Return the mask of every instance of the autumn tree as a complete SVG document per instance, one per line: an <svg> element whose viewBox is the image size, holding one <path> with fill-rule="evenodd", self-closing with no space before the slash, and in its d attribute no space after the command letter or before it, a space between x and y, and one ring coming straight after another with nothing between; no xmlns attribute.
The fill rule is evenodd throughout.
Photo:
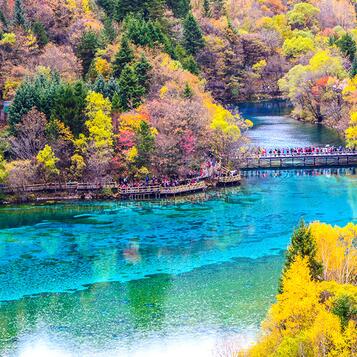
<svg viewBox="0 0 357 357"><path fill-rule="evenodd" d="M303 28L311 29L318 25L318 21L317 17L320 12L319 8L316 7L309 3L298 3L294 5L293 9L287 13L287 17L290 25L293 27L300 29L305 29Z"/></svg>
<svg viewBox="0 0 357 357"><path fill-rule="evenodd" d="M44 173L45 180L47 181L53 176L59 175L60 171L58 169L56 165L59 160L55 155L51 147L52 146L50 146L46 144L44 148L40 151L36 157L37 161L41 164L41 167Z"/></svg>
<svg viewBox="0 0 357 357"><path fill-rule="evenodd" d="M34 108L22 117L21 123L16 124L16 135L10 138L11 147L10 148L12 155L17 159L25 160L34 158L38 153L45 146L46 140L46 128L47 120L45 115Z"/></svg>

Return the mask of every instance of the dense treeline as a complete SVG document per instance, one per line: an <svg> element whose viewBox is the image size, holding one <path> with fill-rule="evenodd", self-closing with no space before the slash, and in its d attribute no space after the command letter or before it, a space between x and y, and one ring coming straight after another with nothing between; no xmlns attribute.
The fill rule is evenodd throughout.
<svg viewBox="0 0 357 357"><path fill-rule="evenodd" d="M198 76L200 69L196 60L205 43L200 25L191 11L191 5L187 0L166 2L161 0L133 1L119 0L95 1L41 1L18 0L2 3L0 16L1 26L0 53L3 70L0 75L0 86L3 99L12 101L7 124L1 134L0 168L2 181L16 186L40 181L79 180L99 181L125 178L142 179L150 175L185 176L198 171L210 158L215 157L226 165L237 158L237 150L243 142L241 131L246 129L250 124L222 107L206 92L204 82Z"/></svg>
<svg viewBox="0 0 357 357"><path fill-rule="evenodd" d="M239 155L238 148L245 142L240 132L250 125L218 105L242 100L286 96L293 102L295 117L332 126L345 132L351 148L357 144L356 101L357 86L355 8L348 0L311 0L307 2L280 0L152 0L140 1L118 0L16 0L8 1L0 0L0 96L12 102L8 122L0 136L3 178L25 177L31 181L64 179L108 179L123 177L143 177L150 173L157 175L185 175L200 168L208 158L214 157L229 166ZM52 175L37 157L44 148L50 161L55 161ZM25 167L32 168L27 175L10 174ZM37 122L44 124L40 132L31 131ZM25 131L29 129L27 144L22 142Z"/></svg>
<svg viewBox="0 0 357 357"><path fill-rule="evenodd" d="M256 356L354 356L357 352L357 327L356 323L357 305L357 261L355 241L357 234L357 226L351 223L342 228L315 222L308 226L302 223L293 234L292 242L288 250L286 264L282 278L281 291L277 297L277 301L271 308L267 318L263 325L264 334L259 343L250 350L242 355Z"/></svg>

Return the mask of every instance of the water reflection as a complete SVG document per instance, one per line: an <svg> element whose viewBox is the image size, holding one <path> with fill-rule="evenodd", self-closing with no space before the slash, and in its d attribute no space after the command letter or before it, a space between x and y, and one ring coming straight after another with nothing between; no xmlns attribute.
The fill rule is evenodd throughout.
<svg viewBox="0 0 357 357"><path fill-rule="evenodd" d="M266 148L291 147L318 146L333 145L338 146L344 144L343 140L336 131L328 128L322 125L318 125L300 122L289 117L292 107L288 102L281 100L251 103L243 103L239 105L237 109L241 112L244 117L252 120L254 124L254 128L248 134L254 145Z"/></svg>

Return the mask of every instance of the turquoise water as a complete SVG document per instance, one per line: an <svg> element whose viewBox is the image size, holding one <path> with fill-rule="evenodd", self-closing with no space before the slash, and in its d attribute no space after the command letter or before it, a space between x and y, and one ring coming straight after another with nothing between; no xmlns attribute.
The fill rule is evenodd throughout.
<svg viewBox="0 0 357 357"><path fill-rule="evenodd" d="M334 170L263 172L249 172L241 187L199 195L189 201L130 203L109 202L71 203L36 206L32 205L0 208L0 356L92 356L204 356L221 355L222 351L233 351L254 341L259 331L259 326L275 296L283 260L283 252L288 245L292 229L303 216L308 221L318 220L340 225L357 220L357 175L353 169ZM269 110L251 108L250 114L255 120L270 121L265 117L281 117L283 108L274 104ZM279 136L288 140L290 133L286 127ZM295 135L305 135L300 126L295 126ZM255 127L262 134L261 142L266 140L264 128Z"/></svg>
<svg viewBox="0 0 357 357"><path fill-rule="evenodd" d="M74 356L113 355L160 355L178 348L198 349L194 355L206 355L216 344L230 337L245 342L253 339L275 294L282 261L282 252L288 244L291 231L301 217L342 225L357 218L357 178L352 170L341 170L340 174L302 171L283 171L279 175L273 172L246 178L243 187L220 192L207 199L194 202L160 204L156 203L126 204L106 202L0 208L0 337L0 347L11 355L19 355L34 348L38 351L56 350Z"/></svg>

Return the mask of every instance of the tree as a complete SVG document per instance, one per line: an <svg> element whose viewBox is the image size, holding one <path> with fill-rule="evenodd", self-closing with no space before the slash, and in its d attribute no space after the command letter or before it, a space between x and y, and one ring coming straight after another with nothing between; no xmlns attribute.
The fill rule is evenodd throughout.
<svg viewBox="0 0 357 357"><path fill-rule="evenodd" d="M15 97L10 108L8 121L11 131L15 131L15 125L20 122L22 117L34 107L35 107L49 118L50 118L57 90L60 85L60 78L56 73L52 73L46 69L42 72L38 72L38 74L32 78L25 79L17 90Z"/></svg>
<svg viewBox="0 0 357 357"><path fill-rule="evenodd" d="M49 41L48 34L47 36L46 30L42 22L37 21L35 22L34 22L32 26L32 30L37 40L37 42L40 48L44 47Z"/></svg>
<svg viewBox="0 0 357 357"><path fill-rule="evenodd" d="M319 279L323 271L322 265L316 258L317 250L316 243L309 227L302 220L299 225L294 231L292 236L291 243L286 254L286 259L285 264L284 271L287 271L298 255L303 258L307 256L310 270L311 270L311 275L313 279Z"/></svg>
<svg viewBox="0 0 357 357"><path fill-rule="evenodd" d="M79 44L77 49L77 53L82 62L84 74L88 72L92 62L95 57L96 53L100 46L97 34L95 32L91 31L87 31L82 34L82 36L80 39Z"/></svg>
<svg viewBox="0 0 357 357"><path fill-rule="evenodd" d="M140 85L138 77L133 66L126 65L122 73L118 82L120 90L119 96L120 98L120 106L123 111L128 111L126 110L137 108L142 102L142 98L146 91L145 87Z"/></svg>
<svg viewBox="0 0 357 357"><path fill-rule="evenodd" d="M210 17L211 15L210 0L204 0L203 4L203 8L204 16L206 17Z"/></svg>
<svg viewBox="0 0 357 357"><path fill-rule="evenodd" d="M313 39L308 37L302 36L295 36L297 37L287 38L284 42L282 49L285 56L288 57L296 58L310 51L313 51L315 47Z"/></svg>
<svg viewBox="0 0 357 357"><path fill-rule="evenodd" d="M351 78L355 77L357 74L357 56L355 55L353 59L350 73Z"/></svg>
<svg viewBox="0 0 357 357"><path fill-rule="evenodd" d="M134 53L130 45L127 37L123 36L121 43L120 49L115 56L112 66L113 68L113 73L115 77L119 78L125 66L131 63L134 59Z"/></svg>
<svg viewBox="0 0 357 357"><path fill-rule="evenodd" d="M317 25L318 22L317 17L320 13L320 9L308 3L299 3L294 5L293 9L287 13L288 22L293 27L302 29L306 28L310 29Z"/></svg>
<svg viewBox="0 0 357 357"><path fill-rule="evenodd" d="M202 32L195 18L191 12L186 17L183 24L184 28L184 32L183 45L187 52L192 55L196 55L200 49L204 48L204 42Z"/></svg>
<svg viewBox="0 0 357 357"><path fill-rule="evenodd" d="M92 87L93 91L98 92L96 93L101 93L102 95L106 97L106 82L103 76L101 75L99 75L94 83Z"/></svg>
<svg viewBox="0 0 357 357"><path fill-rule="evenodd" d="M77 137L84 131L85 127L85 120L84 111L86 104L86 99L88 91L87 85L81 81L77 81L72 84L68 83L63 84L58 88L51 115L61 120L65 125L69 127L72 133Z"/></svg>
<svg viewBox="0 0 357 357"><path fill-rule="evenodd" d="M341 38L336 41L336 45L340 48L341 52L351 61L349 62L353 62L355 57L356 51L356 43L352 36L348 33L345 33L345 34L341 36Z"/></svg>
<svg viewBox="0 0 357 357"><path fill-rule="evenodd" d="M103 34L106 40L110 43L114 41L116 37L116 31L113 25L113 22L111 18L107 16L106 17L103 22L104 25Z"/></svg>
<svg viewBox="0 0 357 357"><path fill-rule="evenodd" d="M135 63L134 67L138 80L138 84L144 88L145 88L145 93L143 94L148 94L150 84L149 83L149 71L153 68L147 60L144 54L143 53L139 61L140 62Z"/></svg>
<svg viewBox="0 0 357 357"><path fill-rule="evenodd" d="M60 173L60 172L56 166L56 165L59 160L55 155L51 147L52 146L50 146L46 144L44 148L40 151L36 157L37 161L41 164L44 170L46 181L50 176L57 175Z"/></svg>
<svg viewBox="0 0 357 357"><path fill-rule="evenodd" d="M188 14L191 9L190 1L188 0L166 0L167 4L173 12L176 17L185 18Z"/></svg>
<svg viewBox="0 0 357 357"><path fill-rule="evenodd" d="M16 125L16 136L10 138L11 145L10 150L13 156L17 159L25 160L34 158L40 150L42 150L46 142L46 135L45 135L47 120L45 115L34 108L24 115L20 123Z"/></svg>
<svg viewBox="0 0 357 357"><path fill-rule="evenodd" d="M183 94L183 97L187 99L191 99L193 95L193 93L192 89L188 83L186 83L185 86Z"/></svg>
<svg viewBox="0 0 357 357"><path fill-rule="evenodd" d="M347 326L349 321L357 314L357 298L354 299L347 295L343 295L336 299L333 304L332 311L332 312L340 318L342 329L346 329Z"/></svg>
<svg viewBox="0 0 357 357"><path fill-rule="evenodd" d="M112 121L110 116L111 112L111 104L109 99L105 98L102 94L94 92L89 92L86 98L86 110L87 120L85 124L88 130L89 136L89 140L93 142L94 145L97 149L111 147L113 144L113 132Z"/></svg>
<svg viewBox="0 0 357 357"><path fill-rule="evenodd" d="M6 168L6 162L3 156L4 155L0 153L0 184L3 184L5 181L8 175Z"/></svg>
<svg viewBox="0 0 357 357"><path fill-rule="evenodd" d="M140 124L139 130L137 132L137 142L136 146L137 150L137 154L136 163L139 168L144 166L148 166L150 163L150 158L155 146L155 136L152 131L148 123L142 120Z"/></svg>
<svg viewBox="0 0 357 357"><path fill-rule="evenodd" d="M14 15L14 23L19 26L23 26L23 28L26 24L25 16L22 4L22 0L15 0Z"/></svg>

